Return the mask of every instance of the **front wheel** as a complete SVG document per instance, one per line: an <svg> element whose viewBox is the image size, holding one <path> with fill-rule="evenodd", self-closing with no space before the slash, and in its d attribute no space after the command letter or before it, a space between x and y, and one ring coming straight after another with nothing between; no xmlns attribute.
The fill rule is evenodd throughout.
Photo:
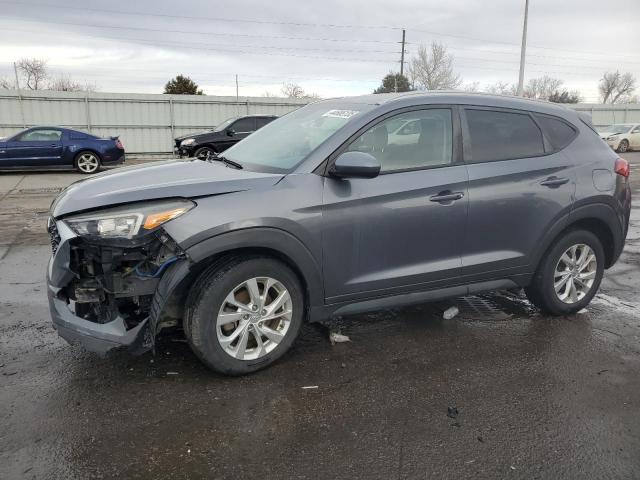
<svg viewBox="0 0 640 480"><path fill-rule="evenodd" d="M85 174L91 174L97 172L100 168L101 163L99 157L94 153L85 151L78 154L75 159L75 167L80 173Z"/></svg>
<svg viewBox="0 0 640 480"><path fill-rule="evenodd" d="M629 143L627 140L623 139L619 144L617 151L619 153L624 153L628 151L629 149Z"/></svg>
<svg viewBox="0 0 640 480"><path fill-rule="evenodd" d="M200 159L207 159L210 157L215 155L215 151L212 148L208 147L202 147L197 149L194 153L194 157Z"/></svg>
<svg viewBox="0 0 640 480"><path fill-rule="evenodd" d="M543 258L530 286L524 289L528 297L537 307L548 313L555 315L564 315L574 313L587 306L598 290L603 275L605 258L601 242L593 233L583 230L574 230L555 242Z"/></svg>
<svg viewBox="0 0 640 480"><path fill-rule="evenodd" d="M290 268L275 259L260 257L235 258L214 265L210 271L204 273L196 282L187 301L186 325L184 329L193 352L209 367L226 375L240 375L250 373L266 367L286 353L298 335L302 323L304 311L304 299L298 278Z"/></svg>

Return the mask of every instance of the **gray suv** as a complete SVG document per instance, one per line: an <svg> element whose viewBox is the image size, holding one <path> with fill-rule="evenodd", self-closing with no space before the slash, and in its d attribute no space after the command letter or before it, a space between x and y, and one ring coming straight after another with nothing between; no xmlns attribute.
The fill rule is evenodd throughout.
<svg viewBox="0 0 640 480"><path fill-rule="evenodd" d="M54 251L48 267L48 294L54 326L64 339L102 353L114 348L127 348L139 352L151 349L160 330L181 326L195 354L210 368L232 376L251 372L273 363L290 348L305 321L494 290L523 287L533 304L553 315L571 314L587 306L599 287L604 271L616 262L624 246L630 211L629 167L599 137L588 121L569 109L552 104L515 98L456 93L412 93L344 98L311 104L276 120L220 155L203 160L169 161L121 169L72 184L53 202L48 226Z"/></svg>

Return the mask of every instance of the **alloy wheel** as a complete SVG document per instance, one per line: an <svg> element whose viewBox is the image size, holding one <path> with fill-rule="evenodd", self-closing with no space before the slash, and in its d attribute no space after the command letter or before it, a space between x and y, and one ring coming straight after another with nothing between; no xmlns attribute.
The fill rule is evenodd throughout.
<svg viewBox="0 0 640 480"><path fill-rule="evenodd" d="M270 277L255 277L247 280L236 286L225 298L218 313L216 324L217 340L225 352L232 357L241 360L253 360L258 359L273 351L285 337L291 324L293 308L291 296L285 286L279 281Z"/></svg>
<svg viewBox="0 0 640 480"><path fill-rule="evenodd" d="M592 248L585 244L577 244L568 248L562 255L557 263L554 274L554 288L558 299L567 304L573 304L583 299L590 291L595 281L597 272L597 259L595 253Z"/></svg>
<svg viewBox="0 0 640 480"><path fill-rule="evenodd" d="M99 161L97 157L93 154L89 153L85 153L80 155L77 162L78 169L84 173L91 173L96 172L99 167Z"/></svg>

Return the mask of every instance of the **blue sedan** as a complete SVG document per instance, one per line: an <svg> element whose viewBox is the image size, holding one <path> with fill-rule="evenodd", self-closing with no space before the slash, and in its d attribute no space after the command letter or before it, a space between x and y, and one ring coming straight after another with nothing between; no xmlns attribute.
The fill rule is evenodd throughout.
<svg viewBox="0 0 640 480"><path fill-rule="evenodd" d="M53 169L75 169L81 173L88 174L97 172L101 166L115 165L123 163L125 159L124 147L118 137L103 139L87 133L60 127L32 127L8 138L0 138L0 170Z"/></svg>

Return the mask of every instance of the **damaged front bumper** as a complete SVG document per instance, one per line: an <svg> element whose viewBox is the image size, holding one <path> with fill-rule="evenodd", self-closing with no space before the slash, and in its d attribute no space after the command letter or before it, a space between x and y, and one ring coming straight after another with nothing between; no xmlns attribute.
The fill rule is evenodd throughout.
<svg viewBox="0 0 640 480"><path fill-rule="evenodd" d="M104 354L113 349L126 349L134 353L141 353L152 348L155 335L150 326L150 312L160 275L172 267L186 262L179 248L163 231L156 232L144 241L133 245L122 244L108 245L91 244L76 235L64 222L51 219L48 225L53 251L47 270L47 286L49 305L54 327L60 336L71 344L79 344L89 351Z"/></svg>

